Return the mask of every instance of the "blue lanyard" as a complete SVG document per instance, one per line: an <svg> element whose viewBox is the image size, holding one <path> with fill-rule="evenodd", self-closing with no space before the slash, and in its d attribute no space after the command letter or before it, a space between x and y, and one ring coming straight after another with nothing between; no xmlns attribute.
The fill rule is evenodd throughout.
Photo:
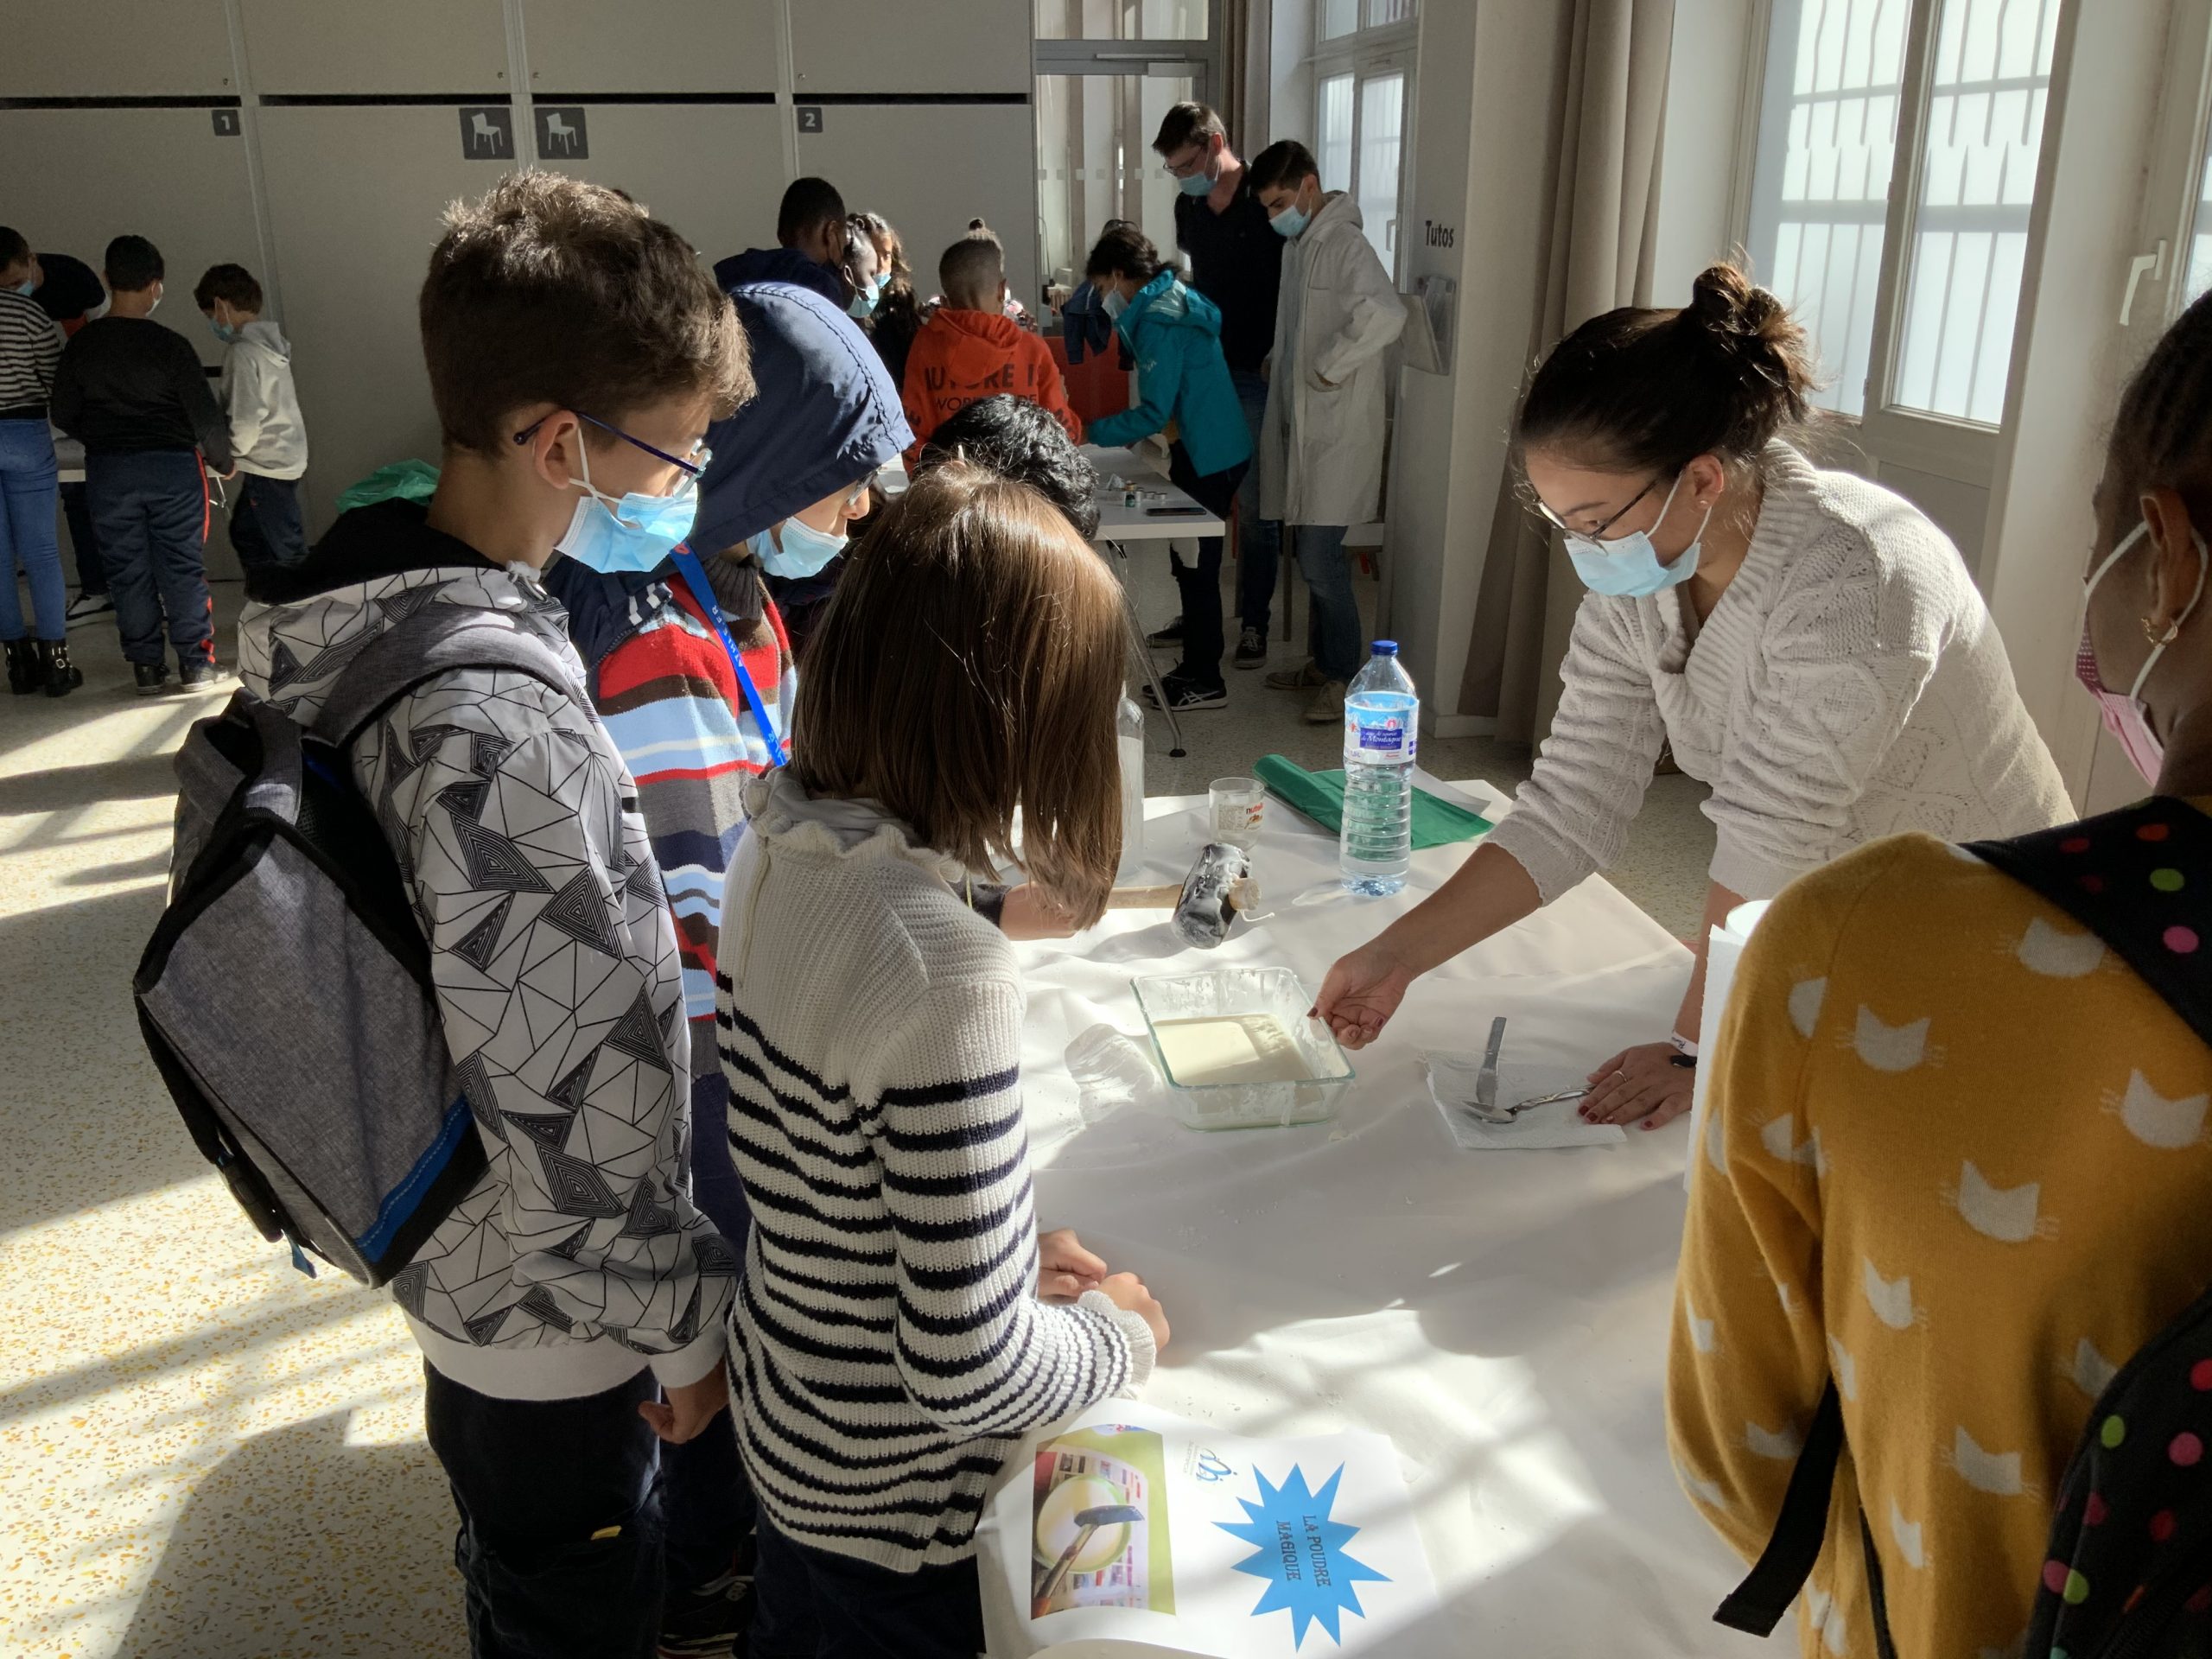
<svg viewBox="0 0 2212 1659"><path fill-rule="evenodd" d="M715 594L695 554L681 544L673 550L672 561L723 644L741 691L760 729L774 766L780 768L787 764L787 753L753 681L744 664L739 649L724 624Z"/></svg>

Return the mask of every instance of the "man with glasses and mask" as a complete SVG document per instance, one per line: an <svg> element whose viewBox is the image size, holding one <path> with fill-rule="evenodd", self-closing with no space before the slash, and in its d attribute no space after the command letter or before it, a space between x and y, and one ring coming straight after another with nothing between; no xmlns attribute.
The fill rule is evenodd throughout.
<svg viewBox="0 0 2212 1659"><path fill-rule="evenodd" d="M1152 146L1177 184L1175 246L1191 261L1191 285L1222 312L1221 344L1255 453L1263 425L1268 393L1268 359L1274 339L1284 240L1270 226L1268 213L1251 186L1249 169L1232 150L1220 115L1205 105L1185 101L1168 110ZM1240 670L1265 665L1271 603L1280 558L1281 525L1261 515L1259 468L1249 467L1236 494L1239 638L1232 660ZM1156 646L1181 643L1180 620L1151 638Z"/></svg>

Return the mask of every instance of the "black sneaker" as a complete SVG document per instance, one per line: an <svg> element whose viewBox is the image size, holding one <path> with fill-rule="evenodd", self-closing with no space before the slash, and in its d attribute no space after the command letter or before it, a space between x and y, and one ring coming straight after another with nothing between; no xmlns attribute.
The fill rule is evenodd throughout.
<svg viewBox="0 0 2212 1659"><path fill-rule="evenodd" d="M1177 673L1163 677L1162 684L1169 709L1177 713L1224 706L1228 700L1225 686L1221 681L1202 682L1185 678ZM1147 702L1159 706L1150 684L1147 683L1143 691Z"/></svg>
<svg viewBox="0 0 2212 1659"><path fill-rule="evenodd" d="M728 1659L736 1653L751 1622L751 1576L734 1569L710 1584L690 1590L670 1589L664 1597L658 1648L658 1659Z"/></svg>
<svg viewBox="0 0 2212 1659"><path fill-rule="evenodd" d="M71 629L104 615L111 615L114 610L113 600L107 594L80 594L70 601L65 611L65 626Z"/></svg>
<svg viewBox="0 0 2212 1659"><path fill-rule="evenodd" d="M1234 666L1240 670L1254 670L1264 667L1268 660L1267 641L1258 629L1247 627L1242 631L1233 658Z"/></svg>
<svg viewBox="0 0 2212 1659"><path fill-rule="evenodd" d="M184 663L180 665L180 683L182 690L188 692L209 690L219 686L231 677L229 671L213 660L201 660Z"/></svg>
<svg viewBox="0 0 2212 1659"><path fill-rule="evenodd" d="M160 695L168 689L168 677L166 664L133 664L133 671L136 690L141 696Z"/></svg>
<svg viewBox="0 0 2212 1659"><path fill-rule="evenodd" d="M1180 645L1184 639L1185 632L1184 619L1179 614L1170 624L1147 636L1147 644L1154 648L1166 648Z"/></svg>

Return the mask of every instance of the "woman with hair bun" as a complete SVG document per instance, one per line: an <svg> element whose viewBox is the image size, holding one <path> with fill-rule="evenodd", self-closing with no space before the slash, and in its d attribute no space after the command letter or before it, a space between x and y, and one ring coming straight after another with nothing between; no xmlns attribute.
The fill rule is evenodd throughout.
<svg viewBox="0 0 2212 1659"><path fill-rule="evenodd" d="M2072 810L2056 769L2018 697L2002 640L1955 547L1912 504L1859 476L1815 468L1799 447L1815 384L1811 344L1782 302L1728 264L1702 272L1681 309L1621 308L1586 321L1548 355L1523 397L1512 442L1533 511L1560 533L1586 586L1561 671L1565 690L1549 734L1512 813L1440 890L1331 969L1316 1006L1348 1047L1373 1042L1414 978L1532 913L1618 856L1665 743L1684 772L1712 786L1706 810L1719 831L1698 959L1670 1039L1635 1042L1593 1072L1584 1117L1657 1128L1690 1103L1709 925L1866 841L1914 830L1953 841L2013 836L2064 821Z"/></svg>

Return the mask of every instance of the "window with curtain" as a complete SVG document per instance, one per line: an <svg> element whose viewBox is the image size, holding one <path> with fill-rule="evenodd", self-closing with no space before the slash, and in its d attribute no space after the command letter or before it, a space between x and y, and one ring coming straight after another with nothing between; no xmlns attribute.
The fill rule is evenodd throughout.
<svg viewBox="0 0 2212 1659"><path fill-rule="evenodd" d="M1406 137L1418 30L1417 0L1318 0L1315 9L1316 155L1324 189L1350 193L1360 208L1365 236L1395 278L1402 266L1401 223L1405 191Z"/></svg>

